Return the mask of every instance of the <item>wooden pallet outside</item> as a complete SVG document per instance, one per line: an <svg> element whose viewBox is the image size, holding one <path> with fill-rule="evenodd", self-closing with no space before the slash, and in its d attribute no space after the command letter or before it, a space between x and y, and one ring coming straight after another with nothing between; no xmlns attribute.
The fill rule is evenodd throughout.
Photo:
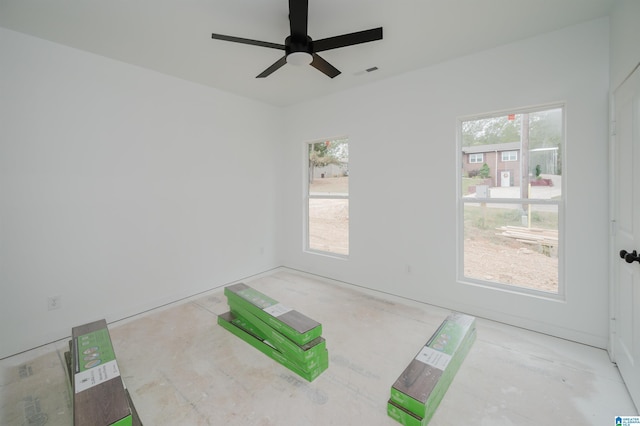
<svg viewBox="0 0 640 426"><path fill-rule="evenodd" d="M503 226L495 229L502 231L502 232L496 234L517 240L518 241L527 244L535 244L541 246L542 252L548 255L550 254L553 248L557 248L558 244L558 231L556 230L537 228L533 228L514 226Z"/></svg>

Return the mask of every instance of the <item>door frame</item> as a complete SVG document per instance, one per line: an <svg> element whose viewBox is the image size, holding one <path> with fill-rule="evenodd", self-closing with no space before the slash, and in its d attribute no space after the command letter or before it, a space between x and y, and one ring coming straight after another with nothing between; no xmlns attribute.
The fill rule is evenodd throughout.
<svg viewBox="0 0 640 426"><path fill-rule="evenodd" d="M609 100L609 174L609 226L610 230L609 235L609 339L607 349L611 362L616 362L616 357L614 340L616 335L616 323L615 314L617 310L616 277L616 265L620 260L618 253L616 251L616 233L617 225L615 217L616 213L615 204L616 197L615 192L619 186L614 172L616 165L616 134L615 95L616 91L632 77L635 72L640 72L640 63L638 63L624 79L614 88L610 91Z"/></svg>
<svg viewBox="0 0 640 426"><path fill-rule="evenodd" d="M619 271L621 261L619 252L621 240L619 226L616 221L622 214L619 208L619 201L621 194L620 179L626 178L618 173L620 163L619 150L619 135L621 131L618 127L617 122L619 118L617 114L619 97L616 99L616 93L631 79L637 79L640 83L640 64L639 62L623 81L610 92L609 172L609 204L610 240L609 247L609 340L607 349L612 362L617 363L624 358L627 366L626 355L618 353L619 331L624 329L626 322L621 322L617 317L621 303L620 283L621 279ZM640 409L640 390L637 386L637 378L640 367L635 365L631 366L619 370L622 380L626 383L629 393L637 408ZM631 136L632 151L638 148L636 128L640 123L635 123L635 108L632 103L633 114ZM629 93L636 97L640 88L632 86L631 92L621 92L624 99ZM634 245L638 245L638 228L632 227ZM637 344L633 343L632 357L636 358L640 357ZM630 318L632 330L638 325L634 315ZM633 180L637 170L635 165L631 179L634 185L640 185L640 183ZM640 188L636 186L631 188L634 195L640 193ZM639 336L637 328L632 334L632 341ZM634 201L632 209L637 208L637 201ZM636 85L635 80L630 83ZM625 377L623 370L629 377Z"/></svg>

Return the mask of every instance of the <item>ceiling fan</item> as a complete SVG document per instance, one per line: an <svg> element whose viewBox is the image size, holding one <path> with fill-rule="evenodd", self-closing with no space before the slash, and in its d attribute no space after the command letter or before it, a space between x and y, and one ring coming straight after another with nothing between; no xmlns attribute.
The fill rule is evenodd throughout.
<svg viewBox="0 0 640 426"><path fill-rule="evenodd" d="M212 33L212 38L216 39L277 49L285 51L285 55L257 76L256 78L265 78L280 68L286 63L297 65L305 65L309 64L331 78L336 77L341 72L318 55L318 52L374 41L382 39L382 27L336 36L314 41L308 34L308 0L289 0L290 35L286 38L284 44L273 43Z"/></svg>

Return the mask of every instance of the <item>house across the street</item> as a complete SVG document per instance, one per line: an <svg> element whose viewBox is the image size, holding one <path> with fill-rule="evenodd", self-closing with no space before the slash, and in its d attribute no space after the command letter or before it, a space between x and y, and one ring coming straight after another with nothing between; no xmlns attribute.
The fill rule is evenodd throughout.
<svg viewBox="0 0 640 426"><path fill-rule="evenodd" d="M521 142L515 142L469 146L462 148L462 170L463 176L474 176L486 163L489 169L490 186L498 186L502 187L519 186L522 172L521 161ZM529 167L527 171L530 177L534 177L537 165L543 174L557 175L559 171L558 150L556 146L549 148L538 148L529 150Z"/></svg>

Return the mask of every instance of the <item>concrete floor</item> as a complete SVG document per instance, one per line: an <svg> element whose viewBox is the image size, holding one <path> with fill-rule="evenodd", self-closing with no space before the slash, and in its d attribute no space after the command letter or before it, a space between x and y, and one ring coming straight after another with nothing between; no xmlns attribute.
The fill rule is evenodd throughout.
<svg viewBox="0 0 640 426"><path fill-rule="evenodd" d="M227 310L223 289L109 325L120 370L144 425L398 425L386 413L386 404L392 384L448 314L447 310L330 282L285 270L278 270L272 274L244 282L258 290L322 323L330 359L329 369L313 382L308 383L216 324L217 315ZM605 351L482 319L477 319L478 337L429 425L548 425L552 424L613 425L615 415L638 415L615 366L609 360ZM68 350L66 339L0 361L0 425L72 425L72 414L63 353Z"/></svg>

